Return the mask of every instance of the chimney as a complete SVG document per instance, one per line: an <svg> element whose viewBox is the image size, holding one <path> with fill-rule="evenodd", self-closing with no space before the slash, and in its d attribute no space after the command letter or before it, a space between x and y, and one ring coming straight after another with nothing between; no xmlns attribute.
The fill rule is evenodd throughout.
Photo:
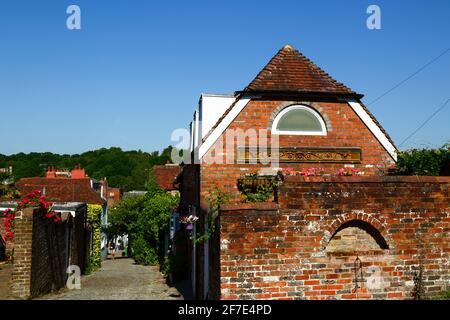
<svg viewBox="0 0 450 320"><path fill-rule="evenodd" d="M86 172L85 174L85 169L82 169L80 165L78 165L71 171L71 175L72 179L83 179L87 177Z"/></svg>
<svg viewBox="0 0 450 320"><path fill-rule="evenodd" d="M53 165L51 169L50 166L48 166L46 174L46 178L47 178L51 179L56 178L55 169L54 171L54 167Z"/></svg>

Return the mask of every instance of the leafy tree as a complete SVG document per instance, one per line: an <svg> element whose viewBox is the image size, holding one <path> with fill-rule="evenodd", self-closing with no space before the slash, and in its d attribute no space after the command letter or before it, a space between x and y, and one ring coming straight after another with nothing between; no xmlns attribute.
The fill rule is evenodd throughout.
<svg viewBox="0 0 450 320"><path fill-rule="evenodd" d="M137 263L146 264L155 264L162 261L163 253L163 239L164 235L168 230L168 225L173 209L177 207L179 202L179 197L170 194L158 188L153 174L150 174L145 184L147 191L146 195L137 197L126 198L119 202L110 210L108 232L110 237L127 234L133 251L133 256Z"/></svg>
<svg viewBox="0 0 450 320"><path fill-rule="evenodd" d="M418 175L439 176L450 175L450 149L447 145L439 149L414 149L402 152L399 152L397 164L398 172L403 175Z"/></svg>
<svg viewBox="0 0 450 320"><path fill-rule="evenodd" d="M138 229L138 218L139 214L143 211L145 203L145 196L138 196L123 199L114 205L114 207L110 209L108 216L109 223L108 230L108 234L109 238L113 238L114 236L127 234L131 236L137 233Z"/></svg>
<svg viewBox="0 0 450 320"><path fill-rule="evenodd" d="M72 169L79 164L85 169L89 176L98 179L107 178L109 186L118 187L125 191L134 190L145 190L145 182L149 171L155 165L161 165L170 162L172 148L170 145L161 152L155 151L150 153L141 151L124 151L118 147L107 148L103 148L79 154L69 155L65 154L61 155L47 152L45 153L30 153L28 154L20 153L8 156L0 154L0 168L5 167L12 166L15 180L26 177L44 176L48 166L54 166L58 169Z"/></svg>

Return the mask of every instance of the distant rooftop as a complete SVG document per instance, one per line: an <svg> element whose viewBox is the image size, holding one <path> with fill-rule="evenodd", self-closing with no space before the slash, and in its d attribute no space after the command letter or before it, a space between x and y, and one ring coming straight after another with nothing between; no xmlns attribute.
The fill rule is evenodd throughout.
<svg viewBox="0 0 450 320"><path fill-rule="evenodd" d="M56 211L66 211L64 210L71 211L75 211L80 209L86 206L86 203L82 202L56 202L58 203L53 203L53 209Z"/></svg>
<svg viewBox="0 0 450 320"><path fill-rule="evenodd" d="M86 203L82 202L54 202L52 207L55 211L59 212L64 211L73 212L78 210L86 206ZM13 209L17 207L17 201L2 201L4 202L0 202L0 211L4 211L4 209Z"/></svg>

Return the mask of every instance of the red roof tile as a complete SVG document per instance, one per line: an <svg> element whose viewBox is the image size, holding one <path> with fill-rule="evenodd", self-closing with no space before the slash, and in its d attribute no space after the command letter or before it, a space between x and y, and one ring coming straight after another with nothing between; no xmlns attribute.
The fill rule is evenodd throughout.
<svg viewBox="0 0 450 320"><path fill-rule="evenodd" d="M105 200L101 198L100 194L95 191L91 188L90 180L89 178L83 179L52 179L37 177L31 178L22 178L16 183L16 187L21 191L22 196L30 192L37 190L45 191L46 198L50 201L57 202L84 202L90 204L104 204Z"/></svg>
<svg viewBox="0 0 450 320"><path fill-rule="evenodd" d="M180 174L181 170L181 166L177 165L160 165L158 166L154 166L153 168L153 172L154 174L159 188L169 191L174 190L178 190L174 183L176 178Z"/></svg>
<svg viewBox="0 0 450 320"><path fill-rule="evenodd" d="M298 51L289 45L285 45L269 62L260 72L255 78L244 90L244 92L276 91L306 93L326 93L349 94L357 94L349 88L335 80Z"/></svg>

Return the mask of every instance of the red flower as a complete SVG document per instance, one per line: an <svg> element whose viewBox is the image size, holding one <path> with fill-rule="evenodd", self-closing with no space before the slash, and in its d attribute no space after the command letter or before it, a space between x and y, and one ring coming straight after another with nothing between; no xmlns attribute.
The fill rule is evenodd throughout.
<svg viewBox="0 0 450 320"><path fill-rule="evenodd" d="M43 216L47 219L51 219L55 216L51 213L47 213Z"/></svg>

